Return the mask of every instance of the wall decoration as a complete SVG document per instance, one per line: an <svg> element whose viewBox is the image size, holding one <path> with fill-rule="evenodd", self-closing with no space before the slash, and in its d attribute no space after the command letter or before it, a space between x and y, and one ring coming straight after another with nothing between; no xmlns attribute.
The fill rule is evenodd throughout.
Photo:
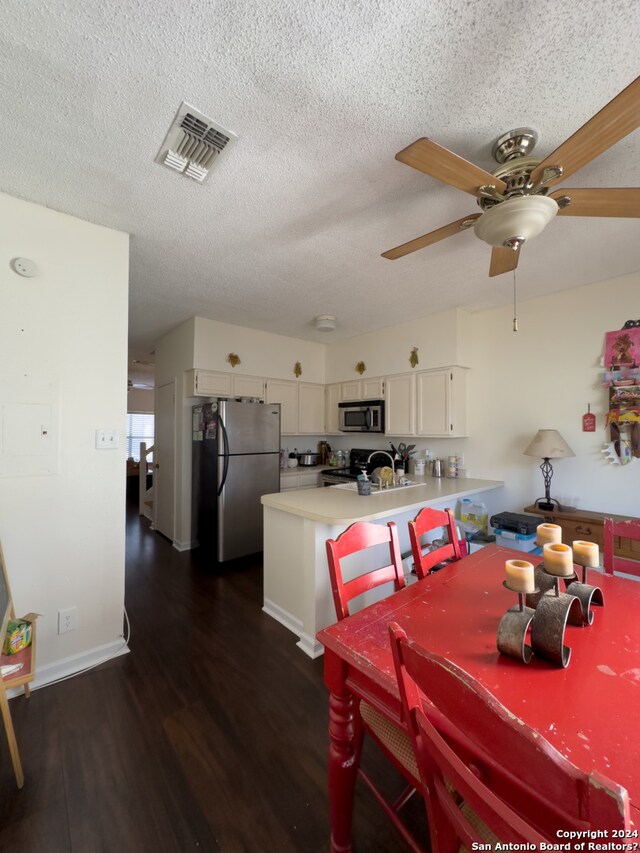
<svg viewBox="0 0 640 853"><path fill-rule="evenodd" d="M418 365L419 361L418 356L418 347L413 347L410 354L409 361L412 368L414 368Z"/></svg>
<svg viewBox="0 0 640 853"><path fill-rule="evenodd" d="M301 364L298 360L294 366L294 374L296 377L300 377L302 373L302 369Z"/></svg>
<svg viewBox="0 0 640 853"><path fill-rule="evenodd" d="M635 321L627 321L623 329L605 333L605 372L601 383L609 389L609 402L606 420L610 441L604 452L608 460L624 465L629 463L633 458L640 458L640 330Z"/></svg>
<svg viewBox="0 0 640 853"><path fill-rule="evenodd" d="M235 353L229 353L226 360L234 368L241 363L240 357Z"/></svg>
<svg viewBox="0 0 640 853"><path fill-rule="evenodd" d="M355 370L361 375L365 372L366 368L366 366L364 362L363 361L359 361L355 366Z"/></svg>

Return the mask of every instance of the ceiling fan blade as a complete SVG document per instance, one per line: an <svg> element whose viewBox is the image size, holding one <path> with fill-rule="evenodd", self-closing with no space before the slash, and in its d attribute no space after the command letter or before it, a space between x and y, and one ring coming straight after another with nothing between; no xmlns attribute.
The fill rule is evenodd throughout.
<svg viewBox="0 0 640 853"><path fill-rule="evenodd" d="M449 184L476 196L481 185L492 185L502 192L506 189L506 184L499 178L439 145L429 138L420 138L396 155L396 159L445 183Z"/></svg>
<svg viewBox="0 0 640 853"><path fill-rule="evenodd" d="M538 179L545 168L553 165L562 167L564 173L547 183L551 185L571 175L637 128L640 124L640 76L611 101L533 170L530 177L532 184Z"/></svg>
<svg viewBox="0 0 640 853"><path fill-rule="evenodd" d="M399 258L467 229L461 226L466 222L474 222L482 214L474 214L463 218L392 249L382 254L382 257L393 260Z"/></svg>
<svg viewBox="0 0 640 853"><path fill-rule="evenodd" d="M565 197L570 198L570 203L565 207L560 207L557 215L578 216L621 217L640 217L640 188L600 188L594 189L580 188L578 189L562 189L550 194L551 198L557 201Z"/></svg>
<svg viewBox="0 0 640 853"><path fill-rule="evenodd" d="M492 251L489 275L491 277L499 275L516 269L518 264L520 249L514 250L508 248L498 247L493 247Z"/></svg>

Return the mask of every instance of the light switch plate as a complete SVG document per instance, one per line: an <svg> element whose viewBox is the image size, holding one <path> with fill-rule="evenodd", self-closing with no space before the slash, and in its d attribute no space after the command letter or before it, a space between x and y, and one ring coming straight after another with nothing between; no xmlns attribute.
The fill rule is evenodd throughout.
<svg viewBox="0 0 640 853"><path fill-rule="evenodd" d="M119 430L96 429L95 435L96 449L117 449L119 446Z"/></svg>

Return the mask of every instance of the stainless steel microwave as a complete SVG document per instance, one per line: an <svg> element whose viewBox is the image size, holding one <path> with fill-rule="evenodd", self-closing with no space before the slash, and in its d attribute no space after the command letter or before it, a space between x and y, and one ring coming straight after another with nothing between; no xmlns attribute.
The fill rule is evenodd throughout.
<svg viewBox="0 0 640 853"><path fill-rule="evenodd" d="M339 403L339 421L340 431L347 432L374 433L384 433L384 401L379 400L360 402L347 402Z"/></svg>

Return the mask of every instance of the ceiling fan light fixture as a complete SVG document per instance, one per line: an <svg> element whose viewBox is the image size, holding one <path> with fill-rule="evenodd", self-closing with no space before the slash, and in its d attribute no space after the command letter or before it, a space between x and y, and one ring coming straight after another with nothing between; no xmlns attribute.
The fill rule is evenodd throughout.
<svg viewBox="0 0 640 853"><path fill-rule="evenodd" d="M497 247L517 248L524 242L538 236L555 216L558 210L558 204L550 197L539 195L527 195L510 198L496 205L483 213L475 223L474 230L477 237L490 245Z"/></svg>

